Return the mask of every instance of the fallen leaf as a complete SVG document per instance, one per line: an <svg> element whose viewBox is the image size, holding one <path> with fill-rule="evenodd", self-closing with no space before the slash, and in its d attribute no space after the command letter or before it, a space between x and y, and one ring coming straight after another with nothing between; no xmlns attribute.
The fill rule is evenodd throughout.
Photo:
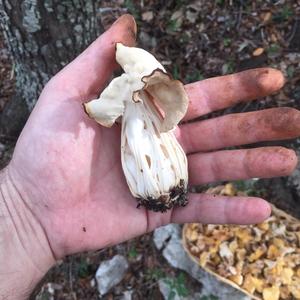
<svg viewBox="0 0 300 300"><path fill-rule="evenodd" d="M264 52L264 48L260 48L262 47L255 49L252 54L254 56L259 56L263 54Z"/></svg>
<svg viewBox="0 0 300 300"><path fill-rule="evenodd" d="M244 279L242 275L233 275L229 277L227 277L238 285L240 286L241 284L242 286L243 280Z"/></svg>
<svg viewBox="0 0 300 300"><path fill-rule="evenodd" d="M146 22L148 22L152 21L152 20L154 16L153 12L151 11L146 11L148 12L144 12L142 15L142 20Z"/></svg>
<svg viewBox="0 0 300 300"><path fill-rule="evenodd" d="M280 292L279 287L275 286L271 286L273 287L263 289L263 299L266 300L279 300L280 294Z"/></svg>
<svg viewBox="0 0 300 300"><path fill-rule="evenodd" d="M294 271L292 269L288 268L284 268L281 273L281 279L282 283L286 285L290 285L292 282L292 278L294 274Z"/></svg>
<svg viewBox="0 0 300 300"><path fill-rule="evenodd" d="M242 286L245 290L252 294L253 294L255 290L255 286L252 279L252 276L248 274L248 276L247 274L244 280L244 282Z"/></svg>
<svg viewBox="0 0 300 300"><path fill-rule="evenodd" d="M272 17L272 13L270 12L266 12L263 16L263 23L266 23L270 21Z"/></svg>

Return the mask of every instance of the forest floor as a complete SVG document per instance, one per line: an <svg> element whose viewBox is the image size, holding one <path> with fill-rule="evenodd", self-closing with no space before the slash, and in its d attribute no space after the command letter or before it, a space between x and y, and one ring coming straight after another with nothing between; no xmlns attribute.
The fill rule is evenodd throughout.
<svg viewBox="0 0 300 300"><path fill-rule="evenodd" d="M300 1L291 0L273 1L241 1L226 0L206 1L202 0L196 1L119 0L117 1L103 1L98 13L102 23L106 29L119 15L129 12L135 16L138 24L138 45L152 52L165 66L172 75L186 83L257 67L270 66L280 69L285 75L286 85L278 94L246 104L241 104L216 114L223 114L231 112L242 112L278 106L289 106L300 108ZM99 299L94 277L100 262L113 256L118 253L124 255L130 263L129 269L123 281L101 299L120 299L124 291L133 290L132 299L162 299L157 283L159 278L168 277L174 280L181 278L183 284L188 291L191 281L187 274L183 275L169 266L154 245L151 234L146 235L123 244L96 252L68 257L51 270L43 283L38 299L76 300ZM300 218L300 209L295 207L295 199L291 196L292 192L285 184L288 179L279 179L275 182L270 180L260 181L259 187L255 187L255 193L262 193L273 203ZM0 41L0 113L14 93L14 79L13 66L9 59L1 36ZM4 166L9 161L15 140L0 135L0 166ZM241 188L248 189L242 181ZM293 143L285 145L294 147Z"/></svg>

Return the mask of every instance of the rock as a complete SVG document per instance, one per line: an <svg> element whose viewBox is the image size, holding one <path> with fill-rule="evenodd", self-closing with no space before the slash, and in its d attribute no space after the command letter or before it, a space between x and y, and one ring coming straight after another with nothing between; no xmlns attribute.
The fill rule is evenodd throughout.
<svg viewBox="0 0 300 300"><path fill-rule="evenodd" d="M5 148L5 145L0 142L0 156L1 158L3 154L4 154L6 146Z"/></svg>
<svg viewBox="0 0 300 300"><path fill-rule="evenodd" d="M120 283L124 277L125 274L129 266L127 261L125 257L120 255L116 255L110 260L105 261L101 263L96 273L96 279L100 295L104 295L105 294L113 287Z"/></svg>
<svg viewBox="0 0 300 300"><path fill-rule="evenodd" d="M122 300L131 300L132 298L133 291L126 291L122 294L124 295L119 299Z"/></svg>
<svg viewBox="0 0 300 300"><path fill-rule="evenodd" d="M160 291L165 299L167 300L171 298L171 299L176 300L188 300L201 299L201 293L197 292L190 295L186 297L179 296L174 289L171 289L170 285L169 285L162 279L160 279L158 283L159 283L159 287ZM172 296L173 294L173 298Z"/></svg>
<svg viewBox="0 0 300 300"><path fill-rule="evenodd" d="M170 224L159 228L154 231L153 239L156 246L158 250L161 250L162 249L164 244L171 236L175 235L179 237L180 235L180 226L176 224Z"/></svg>
<svg viewBox="0 0 300 300"><path fill-rule="evenodd" d="M193 262L185 251L182 244L181 237L181 231L179 225L168 225L154 231L154 242L159 251L165 245L163 251L163 255L172 267L183 270L202 284L201 296L215 295L219 300L249 300L251 299L232 287L221 282L217 278L203 270L200 266ZM166 287L162 282L160 285L162 294L167 294ZM200 291L191 291L191 295L196 295L194 294Z"/></svg>
<svg viewBox="0 0 300 300"><path fill-rule="evenodd" d="M164 298L165 299L169 299L171 295L172 291L169 285L167 285L165 281L162 279L160 279L158 283L159 283L159 287L160 291L162 294ZM181 300L179 296L176 293L173 298L172 296L172 299L174 300Z"/></svg>
<svg viewBox="0 0 300 300"><path fill-rule="evenodd" d="M182 243L180 238L174 235L173 235L171 239L166 246L163 251L163 255L167 260L172 267L184 270L190 272L193 277L197 277L197 272L199 268L196 264L195 265L191 259L190 261L190 259L183 248Z"/></svg>

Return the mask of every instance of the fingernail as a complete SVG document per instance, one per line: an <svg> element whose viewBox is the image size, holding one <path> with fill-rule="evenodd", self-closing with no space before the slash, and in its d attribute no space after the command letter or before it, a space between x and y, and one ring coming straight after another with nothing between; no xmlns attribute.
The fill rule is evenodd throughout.
<svg viewBox="0 0 300 300"><path fill-rule="evenodd" d="M122 21L125 22L124 20L127 19L129 22L129 20L133 23L133 27L134 28L130 27L130 30L134 36L135 39L137 35L137 25L135 20L133 16L129 14L125 14L121 16L112 24L111 28L117 24Z"/></svg>

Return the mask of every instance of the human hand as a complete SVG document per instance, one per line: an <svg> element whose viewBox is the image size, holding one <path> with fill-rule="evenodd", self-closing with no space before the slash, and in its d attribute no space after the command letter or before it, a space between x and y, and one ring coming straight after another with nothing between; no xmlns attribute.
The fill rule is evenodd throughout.
<svg viewBox="0 0 300 300"><path fill-rule="evenodd" d="M245 224L261 222L270 215L270 205L260 198L242 197L225 197L202 194L189 194L189 206L182 208L176 208L164 214L147 211L143 208L137 209L135 199L131 196L122 171L120 156L120 126L109 129L99 126L84 113L82 103L97 97L117 66L114 59L115 43L120 42L126 45L134 45L135 37L135 24L131 16L123 16L112 28L91 45L88 49L50 81L45 88L19 139L11 162L6 170L13 185L44 230L55 258L60 258L72 253L88 250L93 250L116 244L153 230L157 227L170 223L196 222L211 223L230 223ZM177 138L188 155L189 163L190 184L202 184L219 180L232 180L256 177L268 177L289 175L296 166L297 160L294 151L279 147L271 147L243 150L221 150L227 147L254 143L261 141L280 140L300 136L300 114L297 110L289 108L276 108L257 112L228 115L208 120L181 125L176 132ZM242 72L237 74L203 80L186 86L190 101L189 110L184 120L189 120L232 105L268 95L281 88L284 80L282 74L274 69L265 68Z"/></svg>

